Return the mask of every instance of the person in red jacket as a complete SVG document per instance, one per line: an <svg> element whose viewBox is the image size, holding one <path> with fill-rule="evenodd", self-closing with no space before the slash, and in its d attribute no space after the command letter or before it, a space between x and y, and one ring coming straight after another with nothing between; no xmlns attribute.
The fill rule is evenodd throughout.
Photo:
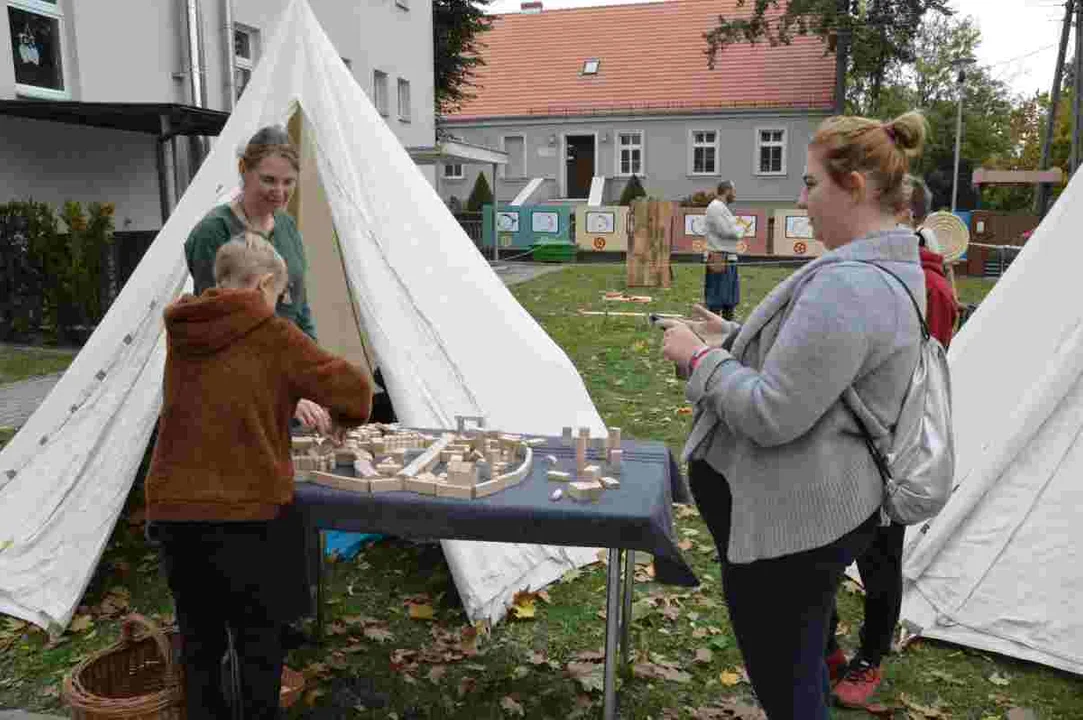
<svg viewBox="0 0 1083 720"><path fill-rule="evenodd" d="M825 658L830 677L834 683L833 695L838 703L847 707L866 707L882 680L881 661L891 651L892 641L901 611L902 585L901 564L905 525L893 523L878 530L871 546L856 560L865 591L863 624L860 632L861 644L856 656L848 660L834 638L838 620L837 610L833 613ZM898 218L901 224L917 228L919 253L925 277L927 306L926 317L930 332L946 349L950 343L957 318L957 304L953 290L945 274L943 257L939 254L935 233L921 225L930 211L931 195L928 188L920 178L909 176L910 204L902 210Z"/></svg>

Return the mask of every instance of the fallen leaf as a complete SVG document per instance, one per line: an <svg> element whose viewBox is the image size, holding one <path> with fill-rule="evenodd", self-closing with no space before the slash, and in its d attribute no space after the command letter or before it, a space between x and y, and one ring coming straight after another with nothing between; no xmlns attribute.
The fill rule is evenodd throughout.
<svg viewBox="0 0 1083 720"><path fill-rule="evenodd" d="M363 633L366 638L382 644L393 639L393 635L386 627L376 626L369 626L364 629Z"/></svg>
<svg viewBox="0 0 1083 720"><path fill-rule="evenodd" d="M945 713L938 707L928 706L923 705L911 699L904 693L899 693L899 699L906 708L913 713L917 713L923 718L930 720L935 720L946 717Z"/></svg>
<svg viewBox="0 0 1083 720"><path fill-rule="evenodd" d="M513 599L513 603L510 609L511 614L517 619L533 619L536 614L535 598L533 594L528 592L517 592Z"/></svg>
<svg viewBox="0 0 1083 720"><path fill-rule="evenodd" d="M475 689L477 684L475 679L471 677L465 677L460 680L457 690L459 698L461 698Z"/></svg>
<svg viewBox="0 0 1083 720"><path fill-rule="evenodd" d="M767 720L766 715L762 709L747 705L733 698L726 697L719 699L714 705L693 709L691 716L694 720Z"/></svg>
<svg viewBox="0 0 1083 720"><path fill-rule="evenodd" d="M682 551L688 551L693 548L694 544L691 540L686 540L679 541L678 546Z"/></svg>
<svg viewBox="0 0 1083 720"><path fill-rule="evenodd" d="M697 507L690 504L674 503L673 506L675 514L678 519L686 519L700 516Z"/></svg>
<svg viewBox="0 0 1083 720"><path fill-rule="evenodd" d="M580 662L571 662L566 665L566 670L570 677L579 683L582 688L588 692L599 692L603 689L604 683L604 666L596 663Z"/></svg>
<svg viewBox="0 0 1083 720"><path fill-rule="evenodd" d="M431 604L416 604L410 603L408 606L409 610L408 614L411 619L418 620L434 620L434 610Z"/></svg>
<svg viewBox="0 0 1083 720"><path fill-rule="evenodd" d="M605 658L605 654L604 650L587 650L576 653L575 658L578 660L588 662L602 662Z"/></svg>
<svg viewBox="0 0 1083 720"><path fill-rule="evenodd" d="M903 708L896 706L891 706L878 703L873 703L865 707L866 712L872 716L886 720L893 720L897 711Z"/></svg>
<svg viewBox="0 0 1083 720"><path fill-rule="evenodd" d="M693 412L693 408L690 406L684 406L677 409L676 413L680 415L691 415Z"/></svg>
<svg viewBox="0 0 1083 720"><path fill-rule="evenodd" d="M663 708L662 713L662 720L680 720L681 715L679 710L675 708Z"/></svg>
<svg viewBox="0 0 1083 720"><path fill-rule="evenodd" d="M692 636L695 639L701 639L708 636L709 632L707 628L703 627L698 627L693 631Z"/></svg>
<svg viewBox="0 0 1083 720"><path fill-rule="evenodd" d="M439 682L447 672L447 666L443 665L435 665L430 668L427 679L437 685Z"/></svg>
<svg viewBox="0 0 1083 720"><path fill-rule="evenodd" d="M989 682L997 686L1002 687L1010 685L1010 679L1002 676L995 672L987 678Z"/></svg>
<svg viewBox="0 0 1083 720"><path fill-rule="evenodd" d="M694 662L698 664L710 664L713 658L713 654L711 650L704 648L700 648L695 652Z"/></svg>
<svg viewBox="0 0 1083 720"><path fill-rule="evenodd" d="M39 694L41 697L50 698L55 698L59 697L60 693L60 688L56 685L49 685L41 690Z"/></svg>
<svg viewBox="0 0 1083 720"><path fill-rule="evenodd" d="M848 577L843 580L842 587L849 593L859 595L864 595L865 593L864 588L855 581Z"/></svg>
<svg viewBox="0 0 1083 720"><path fill-rule="evenodd" d="M673 667L653 662L650 663L638 663L633 666L633 674L637 677L659 679L681 683L687 683L692 681L692 675Z"/></svg>
<svg viewBox="0 0 1083 720"><path fill-rule="evenodd" d="M845 623L839 623L836 630L835 635L841 637L846 636L850 634L851 629L849 625Z"/></svg>
<svg viewBox="0 0 1083 720"><path fill-rule="evenodd" d="M726 687L733 687L741 682L741 677L738 673L731 671L722 671L720 674L719 679L722 685Z"/></svg>
<svg viewBox="0 0 1083 720"><path fill-rule="evenodd" d="M84 614L82 615L76 615L69 626L69 630L74 633L80 633L86 631L94 625L94 619L89 615Z"/></svg>
<svg viewBox="0 0 1083 720"><path fill-rule="evenodd" d="M1033 709L1020 707L1014 707L1009 709L1006 716L1006 720L1037 720L1037 714Z"/></svg>
<svg viewBox="0 0 1083 720"><path fill-rule="evenodd" d="M305 692L305 703L309 706L313 706L319 697L325 694L324 690L320 688L315 688Z"/></svg>
<svg viewBox="0 0 1083 720"><path fill-rule="evenodd" d="M966 682L944 671L934 669L928 672L928 676L933 679L939 680L946 683L958 686L966 686Z"/></svg>
<svg viewBox="0 0 1083 720"><path fill-rule="evenodd" d="M527 656L527 661L534 666L545 664L547 661L545 654L543 652L535 651L531 651Z"/></svg>
<svg viewBox="0 0 1083 720"><path fill-rule="evenodd" d="M510 696L506 696L501 699L500 704L502 710L506 713L514 716L523 717L525 714L523 706L512 697Z"/></svg>
<svg viewBox="0 0 1083 720"><path fill-rule="evenodd" d="M552 603L551 597L548 592L544 590L540 590L535 594L538 599L540 599L548 605Z"/></svg>

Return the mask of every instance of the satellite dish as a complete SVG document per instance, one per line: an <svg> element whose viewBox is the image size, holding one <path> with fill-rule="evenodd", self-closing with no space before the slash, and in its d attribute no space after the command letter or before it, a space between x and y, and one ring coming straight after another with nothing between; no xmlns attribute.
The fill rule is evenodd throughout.
<svg viewBox="0 0 1083 720"><path fill-rule="evenodd" d="M970 238L969 230L963 222L953 213L946 211L938 211L928 215L922 225L935 233L940 248L940 252L946 263L953 263L959 260L966 252Z"/></svg>

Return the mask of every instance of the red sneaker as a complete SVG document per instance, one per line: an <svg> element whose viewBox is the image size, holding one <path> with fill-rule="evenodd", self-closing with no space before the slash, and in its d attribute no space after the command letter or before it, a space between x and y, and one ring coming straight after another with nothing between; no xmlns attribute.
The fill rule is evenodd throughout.
<svg viewBox="0 0 1083 720"><path fill-rule="evenodd" d="M844 670L848 662L846 655L841 648L837 648L833 653L825 657L825 662L828 670L830 683L833 687L844 673Z"/></svg>
<svg viewBox="0 0 1083 720"><path fill-rule="evenodd" d="M881 682L882 676L880 667L871 664L863 658L858 658L847 667L844 675L832 690L833 694L838 702L844 707L857 708L865 708L869 703L870 697L874 694Z"/></svg>

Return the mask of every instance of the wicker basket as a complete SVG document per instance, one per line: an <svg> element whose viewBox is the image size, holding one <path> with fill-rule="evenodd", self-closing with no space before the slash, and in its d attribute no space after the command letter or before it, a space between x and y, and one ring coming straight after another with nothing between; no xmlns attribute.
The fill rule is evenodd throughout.
<svg viewBox="0 0 1083 720"><path fill-rule="evenodd" d="M132 720L183 720L185 712L180 670L174 663L171 640L157 625L140 615L132 614L124 620L120 641L82 661L64 677L63 698L77 720L127 719ZM144 631L137 636L136 630Z"/></svg>

